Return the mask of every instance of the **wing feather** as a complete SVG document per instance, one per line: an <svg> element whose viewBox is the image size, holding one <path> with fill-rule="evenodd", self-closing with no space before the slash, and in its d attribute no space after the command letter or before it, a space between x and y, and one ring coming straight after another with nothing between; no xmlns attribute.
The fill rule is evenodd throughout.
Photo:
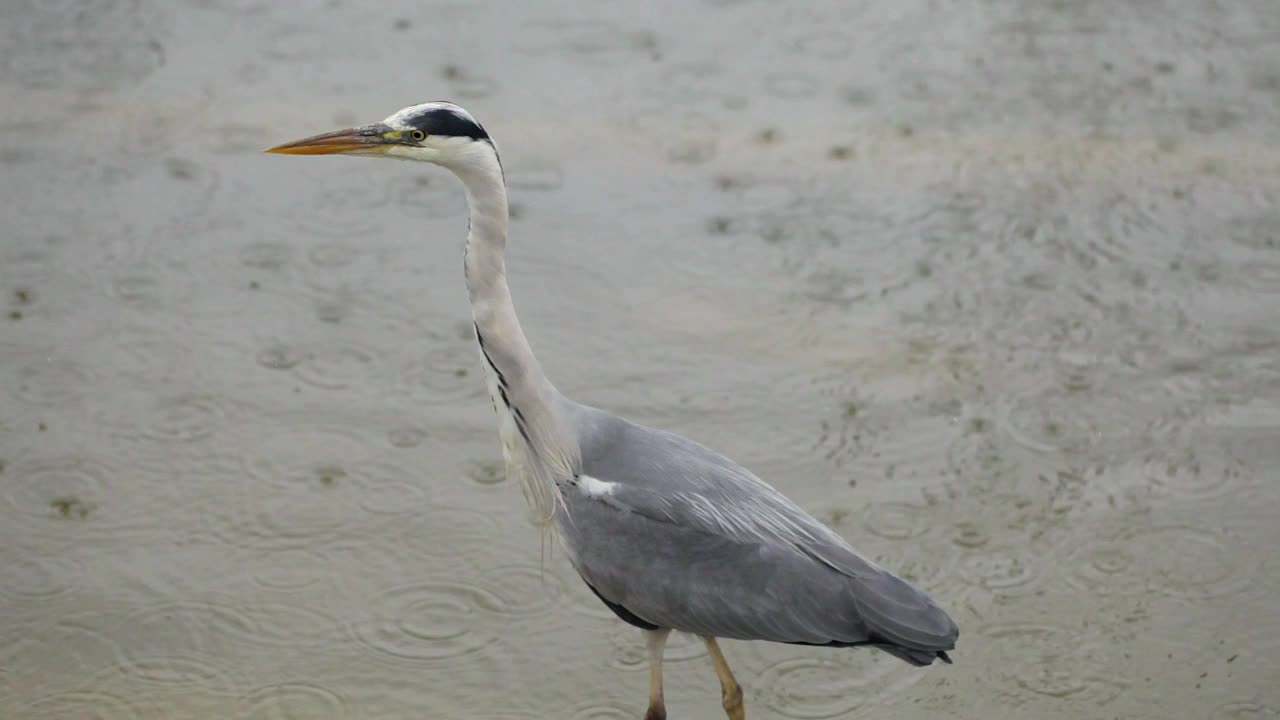
<svg viewBox="0 0 1280 720"><path fill-rule="evenodd" d="M632 533L627 545L609 560L622 568L644 567L644 561L621 554L655 552L665 539L679 538L681 545L662 559L661 572L693 569L682 588L668 589L668 594L685 592L686 599L668 598L673 605L702 603L687 621L723 637L745 637L819 644L881 643L932 656L953 648L958 634L955 624L925 593L856 552L846 541L749 471L720 454L679 435L644 427L588 408L581 435L583 473L613 484L609 493L568 503L569 514L606 510L612 515L592 536L617 533L624 524ZM656 617L664 606L641 597L660 581L650 572L639 586L624 577L586 578L598 592L649 622L662 624L670 618ZM716 595L723 587L762 591L742 614ZM721 577L714 562L730 563L754 577ZM579 565L579 571L602 573L601 562ZM802 602L815 596L822 599L821 607ZM718 578L718 586L703 587L710 577ZM923 657L899 657L924 662Z"/></svg>

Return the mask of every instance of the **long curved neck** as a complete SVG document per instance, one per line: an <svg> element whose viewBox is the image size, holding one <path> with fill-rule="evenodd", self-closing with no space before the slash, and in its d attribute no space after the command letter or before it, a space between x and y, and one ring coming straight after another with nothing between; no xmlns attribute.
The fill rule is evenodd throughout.
<svg viewBox="0 0 1280 720"><path fill-rule="evenodd" d="M579 452L577 440L567 419L564 400L545 377L518 322L506 278L504 258L509 214L503 173L495 151L488 143L476 143L465 164L452 168L465 186L471 219L464 264L476 334L488 377L490 394L499 419L499 428L509 475L517 473L540 522L549 522L558 498L557 483L576 475Z"/></svg>
<svg viewBox="0 0 1280 720"><path fill-rule="evenodd" d="M464 265L473 318L478 338L487 361L509 387L521 386L532 389L547 383L517 318L507 282L504 258L509 217L506 191L501 168L493 152L475 153L476 161L454 170L465 187L470 215Z"/></svg>

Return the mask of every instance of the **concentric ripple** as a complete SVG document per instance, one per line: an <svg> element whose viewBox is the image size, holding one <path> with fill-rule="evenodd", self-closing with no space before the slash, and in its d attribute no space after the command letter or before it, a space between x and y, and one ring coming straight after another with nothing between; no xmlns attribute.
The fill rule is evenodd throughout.
<svg viewBox="0 0 1280 720"><path fill-rule="evenodd" d="M1099 671L1105 664L1101 646L1093 638L1082 638L1079 632L1055 626L1029 623L986 626L979 631L992 652L987 671L979 676L1010 702L1020 704L1036 697L1068 698L1094 706L1105 705L1120 696L1127 687L1127 683L1119 678Z"/></svg>
<svg viewBox="0 0 1280 720"><path fill-rule="evenodd" d="M480 374L479 355L474 343L451 340L442 340L422 352L414 353L408 360L401 363L399 375L401 385L416 397L428 402L437 402L481 398L485 392L485 382Z"/></svg>
<svg viewBox="0 0 1280 720"><path fill-rule="evenodd" d="M129 675L152 684L180 687L231 687L233 670L223 664L228 658L244 658L251 651L277 652L281 649L301 649L321 647L342 637L341 625L337 619L297 605L261 604L240 608L209 602L172 602L152 606L136 611L124 620L113 635L118 638L118 667Z"/></svg>
<svg viewBox="0 0 1280 720"><path fill-rule="evenodd" d="M1252 584L1254 573L1252 560L1233 550L1230 544L1212 532L1185 526L1170 525L1153 527L1130 527L1108 534L1090 533L1067 554L1063 564L1069 571L1068 579L1076 586L1101 595L1142 595L1152 590L1192 602L1239 592Z"/></svg>
<svg viewBox="0 0 1280 720"><path fill-rule="evenodd" d="M993 424L984 418L969 419L970 430L950 444L947 449L947 467L957 484L963 485L968 494L976 496L990 495L1016 485L1020 468L1019 464L1002 444L1002 438L993 437L990 431Z"/></svg>
<svg viewBox="0 0 1280 720"><path fill-rule="evenodd" d="M210 658L198 656L166 655L146 655L124 661L121 669L132 677L149 684L181 688L231 687L233 683L229 680L229 671Z"/></svg>
<svg viewBox="0 0 1280 720"><path fill-rule="evenodd" d="M960 574L965 582L998 595L1017 595L1034 591L1043 575L1042 568L1044 564L1041 558L1028 548L1011 546L983 548L960 563Z"/></svg>
<svg viewBox="0 0 1280 720"><path fill-rule="evenodd" d="M244 720L288 720L299 718L310 720L341 720L348 717L348 704L337 692L321 686L301 683L287 683L259 688L247 694L242 700L245 707Z"/></svg>
<svg viewBox="0 0 1280 720"><path fill-rule="evenodd" d="M332 574L331 563L323 553L309 549L287 549L264 555L252 575L252 580L262 587L273 590L299 590L313 585L326 579Z"/></svg>
<svg viewBox="0 0 1280 720"><path fill-rule="evenodd" d="M194 393L186 393L158 400L146 421L139 429L140 435L151 440L174 443L188 443L204 439L214 434L225 422L226 411L220 398L211 395Z"/></svg>
<svg viewBox="0 0 1280 720"><path fill-rule="evenodd" d="M247 644L280 650L287 649L292 650L323 647L336 642L342 637L342 624L337 618L315 609L296 604L268 603L251 603L236 606L237 613L248 620L254 629L253 635L242 639ZM236 624L230 629L240 629L242 625Z"/></svg>
<svg viewBox="0 0 1280 720"><path fill-rule="evenodd" d="M371 618L355 623L352 628L358 641L375 653L403 660L424 661L439 661L477 653L494 642L495 637L483 628L485 615L503 612L507 605L502 598L483 588L462 583L420 583L391 589L380 594L371 604Z"/></svg>
<svg viewBox="0 0 1280 720"><path fill-rule="evenodd" d="M252 621L242 614L228 607L193 602L189 603L167 603L138 610L124 620L115 634L120 643L118 654L120 668L128 674L151 683L163 685L192 686L221 683L225 678L225 670L216 665L215 658L231 658L244 653L248 639L254 636L256 629Z"/></svg>
<svg viewBox="0 0 1280 720"><path fill-rule="evenodd" d="M119 302L121 306L147 312L171 312L180 307L186 315L198 312L201 306L193 302L202 283L206 278L191 263L168 256L168 250L162 245L136 247L132 256L124 258L114 266L115 273L102 273L106 282L105 294Z"/></svg>
<svg viewBox="0 0 1280 720"><path fill-rule="evenodd" d="M635 710L626 708L616 705L599 705L591 704L575 709L570 716L570 720L634 720L636 716Z"/></svg>
<svg viewBox="0 0 1280 720"><path fill-rule="evenodd" d="M12 644L0 643L0 664L12 675L8 679L16 685L35 692L50 688L50 684L66 678L71 674L77 677L87 677L116 666L121 648L117 638L104 632L102 628L109 627L112 619L107 613L96 613L67 614L51 624L34 624L25 628Z"/></svg>
<svg viewBox="0 0 1280 720"><path fill-rule="evenodd" d="M1157 416L1138 398L1126 396L1124 391L1099 388L1092 394L1074 394L1067 390L1052 389L1015 395L1004 405L999 420L1002 428L1017 444L1040 453L1060 452L1075 455L1105 452L1124 445L1125 441L1145 433L1163 431L1159 424L1166 421Z"/></svg>
<svg viewBox="0 0 1280 720"><path fill-rule="evenodd" d="M258 487L274 487L278 492L298 498L313 497L316 503L332 505L339 501L349 509L358 508L370 513L388 515L422 512L423 489L417 472L382 459L382 454L371 443L373 436L367 437L345 426L336 424L302 424L272 432L257 442L259 452L243 460L243 467Z"/></svg>
<svg viewBox="0 0 1280 720"><path fill-rule="evenodd" d="M64 594L71 587L73 579L80 577L83 571L81 562L72 556L27 556L13 562L7 562L0 570L0 593L15 598L38 600L45 600Z"/></svg>
<svg viewBox="0 0 1280 720"><path fill-rule="evenodd" d="M293 375L303 382L314 387L331 390L342 389L358 385L379 374L381 356L375 351L351 344L321 344L308 347L301 355L301 361L292 366Z"/></svg>
<svg viewBox="0 0 1280 720"><path fill-rule="evenodd" d="M1083 399L1057 395L1029 394L1015 398L1005 411L1001 421L1007 433L1019 444L1027 448L1041 452L1068 451L1081 452L1087 450L1100 440L1102 425L1082 408Z"/></svg>
<svg viewBox="0 0 1280 720"><path fill-rule="evenodd" d="M90 690L60 692L47 695L20 707L18 717L28 720L139 720L141 716L137 708L122 697L102 692Z"/></svg>
<svg viewBox="0 0 1280 720"><path fill-rule="evenodd" d="M431 506L424 504L423 488L415 473L384 459L375 435L358 433L353 426L334 423L317 423L297 418L284 420L255 436L252 454L232 461L239 469L230 466L225 471L239 477L244 485L238 502L214 506L204 516L214 533L230 545L270 550L307 549L314 543L334 540L361 523L378 516L415 513L415 517L430 515Z"/></svg>
<svg viewBox="0 0 1280 720"><path fill-rule="evenodd" d="M18 399L45 408L73 402L83 398L94 380L87 370L79 363L65 356L51 354L33 359L15 369L10 388Z"/></svg>
<svg viewBox="0 0 1280 720"><path fill-rule="evenodd" d="M1231 455L1227 448L1198 446L1168 447L1162 446L1143 460L1143 474L1154 484L1177 496L1204 499L1218 497L1242 484L1245 472L1243 464Z"/></svg>
<svg viewBox="0 0 1280 720"><path fill-rule="evenodd" d="M1280 711L1273 707L1250 701L1234 701L1218 707L1210 716L1211 720L1274 720L1280 717Z"/></svg>
<svg viewBox="0 0 1280 720"><path fill-rule="evenodd" d="M567 590L565 582L553 570L530 566L517 565L500 567L485 572L480 581L501 604L495 611L503 615L522 616L531 616L543 613L555 606Z"/></svg>
<svg viewBox="0 0 1280 720"><path fill-rule="evenodd" d="M65 543L74 543L104 534L118 534L138 526L142 522L138 507L124 508L114 493L120 489L114 486L115 471L106 465L84 458L71 457L29 461L17 464L5 471L5 482L0 489L7 511L3 512L4 522L20 524L27 539L41 543L44 550Z"/></svg>
<svg viewBox="0 0 1280 720"><path fill-rule="evenodd" d="M933 520L933 513L928 506L916 503L900 502L869 503L864 512L864 526L867 531L879 537L891 540L905 540L922 535L928 531Z"/></svg>
<svg viewBox="0 0 1280 720"><path fill-rule="evenodd" d="M780 715L793 718L814 719L843 717L879 699L891 699L922 678L922 673L902 673L896 665L899 661L876 651L844 655L844 660L834 660L822 655L785 660L768 666L753 684L761 701Z"/></svg>

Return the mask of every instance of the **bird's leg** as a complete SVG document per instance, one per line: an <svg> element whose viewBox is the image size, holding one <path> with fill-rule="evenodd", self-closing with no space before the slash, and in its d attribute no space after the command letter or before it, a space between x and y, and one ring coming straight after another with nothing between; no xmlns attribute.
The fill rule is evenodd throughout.
<svg viewBox="0 0 1280 720"><path fill-rule="evenodd" d="M650 682L649 705L643 720L666 720L666 713L664 701L662 668L665 645L670 633L670 629L660 629L646 632L646 637L649 655L649 678Z"/></svg>
<svg viewBox="0 0 1280 720"><path fill-rule="evenodd" d="M730 669L714 637L704 637L706 646L722 688L722 704L729 720L744 720L745 714L742 689Z"/></svg>

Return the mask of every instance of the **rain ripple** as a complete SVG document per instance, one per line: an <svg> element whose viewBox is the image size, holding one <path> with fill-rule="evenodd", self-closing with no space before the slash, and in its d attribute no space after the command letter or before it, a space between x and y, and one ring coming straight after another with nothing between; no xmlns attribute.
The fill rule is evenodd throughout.
<svg viewBox="0 0 1280 720"><path fill-rule="evenodd" d="M273 590L298 590L311 586L332 576L332 564L326 555L312 549L289 549L267 554L259 555L260 562L253 573L252 580L261 587Z"/></svg>
<svg viewBox="0 0 1280 720"><path fill-rule="evenodd" d="M223 402L215 396L193 393L188 393L158 400L147 417L147 421L138 430L141 436L151 440L173 443L188 443L204 439L214 434L226 422L226 412Z"/></svg>
<svg viewBox="0 0 1280 720"><path fill-rule="evenodd" d="M426 582L394 588L383 592L370 602L372 617L352 625L356 640L377 655L408 661L441 661L475 654L493 646L498 637L484 628L484 614L502 614L508 606L504 599L484 588L464 583L434 583Z"/></svg>
<svg viewBox="0 0 1280 720"><path fill-rule="evenodd" d="M1250 701L1236 701L1218 707L1211 716L1211 720L1273 720L1280 717L1280 711L1265 705Z"/></svg>
<svg viewBox="0 0 1280 720"><path fill-rule="evenodd" d="M224 658L243 657L250 649L293 650L321 647L342 637L341 622L318 611L294 605L264 604L237 607L209 602L166 602L136 611L122 622L117 630L119 667L129 674L155 684L178 686L230 687L233 669L219 665Z"/></svg>
<svg viewBox="0 0 1280 720"><path fill-rule="evenodd" d="M473 372L479 362L479 354L473 341L458 341L439 337L432 346L422 351L415 351L408 360L400 362L399 385L411 393L414 398L427 402L436 403L477 399L485 394L484 381Z"/></svg>
<svg viewBox="0 0 1280 720"><path fill-rule="evenodd" d="M573 711L570 720L634 720L636 714L634 709L629 709L616 705L593 705L582 707Z"/></svg>
<svg viewBox="0 0 1280 720"><path fill-rule="evenodd" d="M306 549L317 543L337 539L372 516L423 513L423 491L413 472L382 460L377 443L348 427L283 421L273 426L254 441L255 455L232 461L223 471L242 478L244 484L240 502L215 508L205 515L215 534L232 546L271 550Z"/></svg>
<svg viewBox="0 0 1280 720"><path fill-rule="evenodd" d="M6 481L1 491L4 503L0 510L6 523L21 527L23 540L46 551L68 544L84 543L96 538L109 536L120 539L128 532L147 528L148 518L159 514L169 498L163 493L150 493L145 498L136 494L124 497L120 494L127 490L118 484L119 475L114 468L86 458L63 457L23 462L5 470Z"/></svg>
<svg viewBox="0 0 1280 720"><path fill-rule="evenodd" d="M87 389L93 385L93 376L78 362L56 354L50 354L38 358L16 367L11 388L17 399L42 408L73 403L83 398L87 393Z"/></svg>
<svg viewBox="0 0 1280 720"><path fill-rule="evenodd" d="M52 694L40 698L18 708L18 717L28 720L106 720L138 720L142 717L136 705L120 696L92 690L77 690Z"/></svg>
<svg viewBox="0 0 1280 720"><path fill-rule="evenodd" d="M1241 592L1251 584L1255 575L1252 562L1240 553L1233 551L1225 539L1212 532L1185 526L1172 525L1152 527L1127 527L1112 533L1088 533L1066 555L1062 564L1069 570L1068 580L1081 589L1101 595L1138 596L1154 591L1191 602Z"/></svg>
<svg viewBox="0 0 1280 720"><path fill-rule="evenodd" d="M379 376L380 358L378 352L353 344L328 343L315 345L293 355L288 348L279 345L276 352L265 359L279 361L275 367L281 369L287 366L299 380L314 387L330 390L343 389L364 384L369 379ZM259 363L265 358L260 354Z"/></svg>
<svg viewBox="0 0 1280 720"><path fill-rule="evenodd" d="M1024 447L1040 453L1058 452L1084 455L1113 451L1134 438L1149 434L1161 435L1173 418L1159 415L1156 403L1122 390L1109 391L1100 387L1090 394L1078 394L1069 389L1051 389L1021 393L1004 402L999 418L1000 425L1013 440Z"/></svg>
<svg viewBox="0 0 1280 720"><path fill-rule="evenodd" d="M555 606L567 590L566 583L557 573L534 566L505 566L486 572L481 582L501 603L500 614L516 616L531 616L547 612Z"/></svg>
<svg viewBox="0 0 1280 720"><path fill-rule="evenodd" d="M1036 591L1044 575L1043 570L1044 564L1040 556L1031 549L1024 546L1004 546L1000 547L983 548L981 552L970 556L961 562L959 572L964 582L997 595L1014 596Z"/></svg>
<svg viewBox="0 0 1280 720"><path fill-rule="evenodd" d="M213 602L166 602L135 611L121 624L121 634L127 637L177 637L177 646L208 649L224 644L235 647L254 646L266 648L306 648L323 644L340 637L340 622L318 611L297 606L270 603L235 606Z"/></svg>
<svg viewBox="0 0 1280 720"><path fill-rule="evenodd" d="M359 643L383 659L430 662L467 658L491 662L501 642L500 630L508 626L512 617L527 617L548 611L558 603L566 588L560 577L533 567L504 567L490 571L477 582L425 582L392 588L378 594L369 604L371 616L352 625L350 629Z"/></svg>
<svg viewBox="0 0 1280 720"><path fill-rule="evenodd" d="M890 502L868 504L864 516L864 526L867 531L876 536L891 540L905 540L922 535L928 531L935 515L924 503Z"/></svg>
<svg viewBox="0 0 1280 720"><path fill-rule="evenodd" d="M1186 445L1180 443L1176 446L1162 445L1143 460L1143 474L1155 485L1176 496L1200 499L1216 498L1239 488L1247 481L1245 466L1225 448L1192 444Z"/></svg>
<svg viewBox="0 0 1280 720"><path fill-rule="evenodd" d="M1038 696L1086 702L1093 706L1102 706L1118 698L1129 686L1122 680L1093 671L1106 666L1101 647L1094 639L1081 637L1080 633L1056 626L1030 623L1011 623L984 627L979 631L994 654L981 678L1017 706L1030 703Z"/></svg>
<svg viewBox="0 0 1280 720"><path fill-rule="evenodd" d="M922 673L901 672L899 661L875 650L840 656L847 659L835 660L826 655L788 659L768 666L752 684L762 702L780 715L793 718L816 719L843 717L873 702L893 698L923 677Z"/></svg>
<svg viewBox="0 0 1280 720"><path fill-rule="evenodd" d="M0 593L16 599L27 599L44 601L66 593L71 587L70 579L82 577L83 567L80 561L71 556L64 555L53 557L26 556L16 561L5 563L0 572Z"/></svg>
<svg viewBox="0 0 1280 720"><path fill-rule="evenodd" d="M121 669L131 677L149 684L182 688L229 688L235 685L229 667L221 667L211 659L173 655L156 655L142 657L123 661Z"/></svg>
<svg viewBox="0 0 1280 720"><path fill-rule="evenodd" d="M347 703L338 693L320 686L300 683L288 683L259 688L247 694L242 700L246 709L241 718L245 720L286 720L292 718L305 718L309 720L340 720L349 716Z"/></svg>
<svg viewBox="0 0 1280 720"><path fill-rule="evenodd" d="M0 665L12 673L10 680L16 685L34 691L47 690L69 679L78 680L115 666L121 649L117 641L100 629L109 625L109 616L104 613L79 613L60 617L56 623L24 628L13 644L0 637Z"/></svg>

